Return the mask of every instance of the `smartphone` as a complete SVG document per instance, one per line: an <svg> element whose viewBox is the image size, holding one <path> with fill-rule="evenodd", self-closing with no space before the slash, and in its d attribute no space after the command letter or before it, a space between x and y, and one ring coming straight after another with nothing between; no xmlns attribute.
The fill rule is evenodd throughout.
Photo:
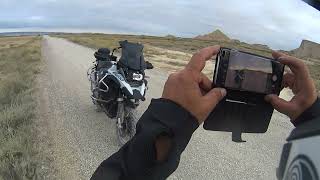
<svg viewBox="0 0 320 180"><path fill-rule="evenodd" d="M266 94L279 94L281 90L281 86L284 69L284 65L276 60L270 58L257 55L250 53L227 48L221 48L217 56L213 80L214 79L213 83L215 87L224 87L227 91L227 100L238 101L244 103L259 103L263 98Z"/></svg>
<svg viewBox="0 0 320 180"><path fill-rule="evenodd" d="M219 87L227 89L227 96L218 104L205 122L203 127L207 130L235 132L240 133L244 132L249 133L263 133L267 131L274 108L264 100L265 95L270 94L279 94L281 90L282 79L284 70L284 65L274 59L250 53L228 48L221 48L216 57L216 62L213 77L213 87Z"/></svg>

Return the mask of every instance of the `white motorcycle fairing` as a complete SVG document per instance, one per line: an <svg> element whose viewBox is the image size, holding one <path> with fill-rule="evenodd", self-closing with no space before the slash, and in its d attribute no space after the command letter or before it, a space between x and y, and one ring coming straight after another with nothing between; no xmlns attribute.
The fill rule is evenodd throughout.
<svg viewBox="0 0 320 180"><path fill-rule="evenodd" d="M117 68L117 66L116 62L112 62L113 64L110 68L103 70L100 71L101 75L106 74L100 79L99 83L103 83L103 80L106 78L110 78L120 85L120 88L126 96L130 99L138 99L145 100L144 95L145 97L146 87L147 89L145 82L142 80L143 81L140 86L134 87L132 86L127 82L125 77L121 74Z"/></svg>

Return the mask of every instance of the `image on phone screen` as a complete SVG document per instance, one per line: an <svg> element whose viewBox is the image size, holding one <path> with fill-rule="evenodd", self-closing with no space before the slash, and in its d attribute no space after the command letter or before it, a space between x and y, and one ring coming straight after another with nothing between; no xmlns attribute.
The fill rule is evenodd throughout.
<svg viewBox="0 0 320 180"><path fill-rule="evenodd" d="M230 55L228 68L226 76L225 86L229 88L237 90L255 92L259 93L268 94L272 92L272 80L276 80L273 74L272 61L263 57L255 56L241 52L231 52Z"/></svg>

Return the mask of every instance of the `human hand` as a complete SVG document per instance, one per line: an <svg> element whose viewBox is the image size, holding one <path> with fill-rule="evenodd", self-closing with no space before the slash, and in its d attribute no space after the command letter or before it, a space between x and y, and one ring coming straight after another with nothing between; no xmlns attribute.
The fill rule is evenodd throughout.
<svg viewBox="0 0 320 180"><path fill-rule="evenodd" d="M283 87L288 87L293 91L294 95L290 101L287 101L273 94L271 95L267 95L265 98L266 101L271 103L275 109L284 114L290 117L291 121L294 122L296 118L297 118L315 102L317 98L317 94L315 86L313 81L310 76L309 71L306 65L300 60L294 57L289 56L279 52L275 52L272 54L275 59L278 59L281 63L286 65L290 68L292 72L286 73L283 77L282 83Z"/></svg>
<svg viewBox="0 0 320 180"><path fill-rule="evenodd" d="M202 49L194 55L184 69L178 72L171 74L165 84L163 92L162 97L163 98L171 100L175 102L183 107L196 117L200 125L204 120L205 120L218 103L226 94L226 90L222 88L216 88L212 89L212 82L201 72L205 66L205 62L215 55L219 52L220 46L213 46Z"/></svg>

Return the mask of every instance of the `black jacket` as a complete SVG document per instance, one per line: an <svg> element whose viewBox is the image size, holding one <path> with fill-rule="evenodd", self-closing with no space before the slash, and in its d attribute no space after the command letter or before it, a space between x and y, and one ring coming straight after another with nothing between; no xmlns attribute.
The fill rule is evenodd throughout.
<svg viewBox="0 0 320 180"><path fill-rule="evenodd" d="M141 180L146 179L150 180L157 179L165 179L177 169L179 162L181 153L184 151L193 133L198 127L199 125L195 117L183 108L170 100L162 99L154 99L137 124L137 128L136 135L117 152L106 160L102 162L93 175L91 179L94 180L106 180L137 179ZM293 138L310 136L319 133L320 102L318 99L314 104L299 117L299 124L295 124L300 127L298 127L293 130L289 138ZM160 135L166 135L172 138L172 146L167 159L165 162L161 163L156 161L156 153L154 145L155 139ZM312 130L303 128L301 130L298 128L313 122L318 124L317 128L313 128Z"/></svg>

